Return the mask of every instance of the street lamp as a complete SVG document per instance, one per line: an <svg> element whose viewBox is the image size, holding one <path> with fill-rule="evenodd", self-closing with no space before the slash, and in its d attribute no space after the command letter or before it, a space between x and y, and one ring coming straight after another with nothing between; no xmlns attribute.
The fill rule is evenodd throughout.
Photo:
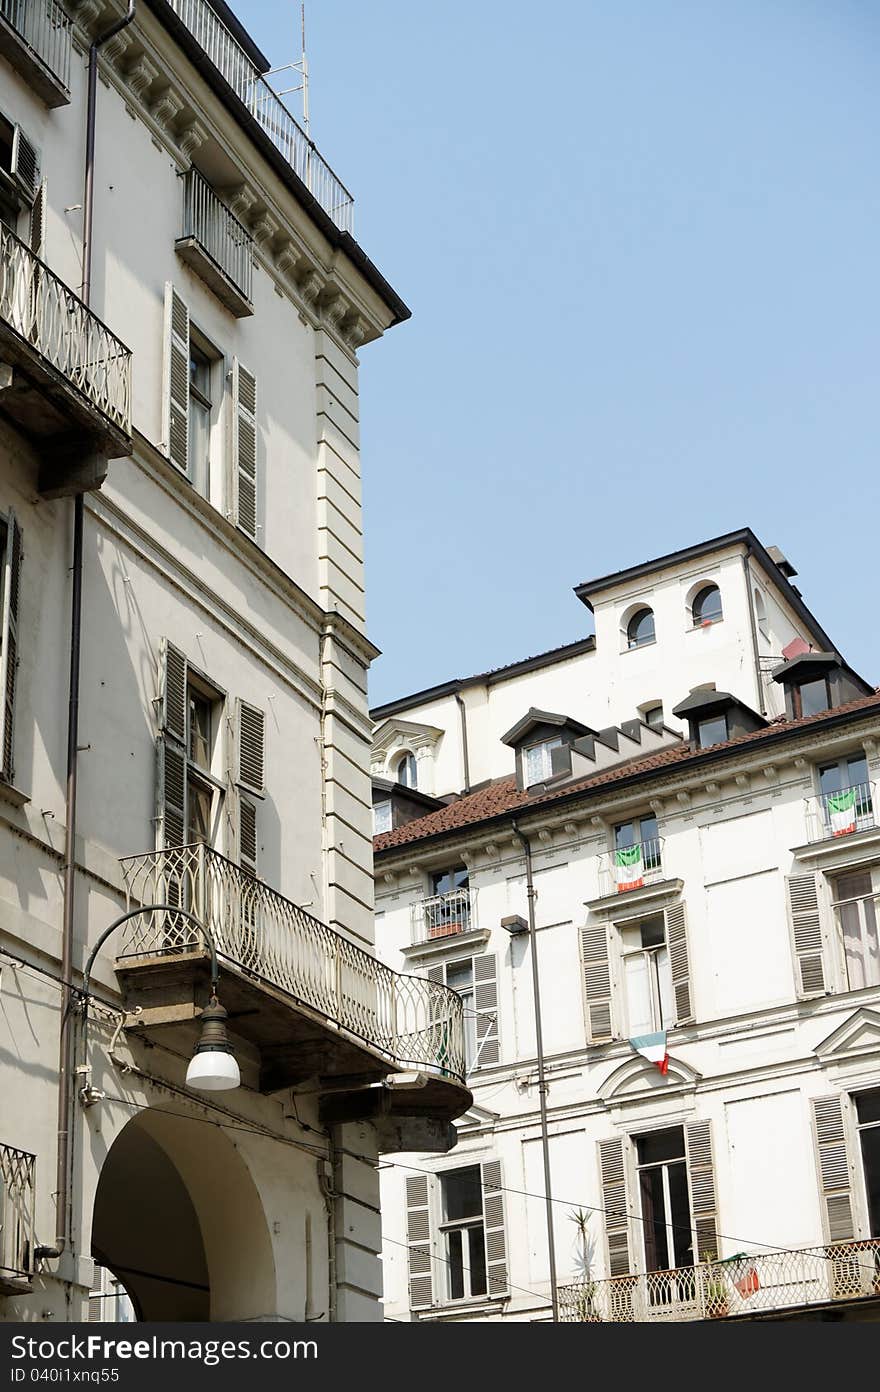
<svg viewBox="0 0 880 1392"><path fill-rule="evenodd" d="M152 904L130 911L113 921L101 934L91 952L84 969L82 990L84 1031L87 1031L87 1019L90 975L98 952L109 936L126 921L149 912L168 912L190 920L207 939L211 956L211 998L201 1017L202 1025L200 1037L186 1072L186 1084L198 1091L219 1091L232 1090L240 1086L240 1070L231 1048L226 1031L227 1012L218 1000L219 969L214 941L209 931L194 915L179 907L165 904Z"/></svg>

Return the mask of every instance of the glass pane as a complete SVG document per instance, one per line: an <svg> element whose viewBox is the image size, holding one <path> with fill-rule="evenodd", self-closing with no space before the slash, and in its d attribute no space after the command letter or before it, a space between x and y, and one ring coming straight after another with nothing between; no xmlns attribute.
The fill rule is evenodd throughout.
<svg viewBox="0 0 880 1392"><path fill-rule="evenodd" d="M654 815L641 818L639 823L640 831L640 838L643 843L656 843L658 836L658 826L656 817ZM647 863L647 854L646 856L646 865Z"/></svg>
<svg viewBox="0 0 880 1392"><path fill-rule="evenodd" d="M665 922L663 914L656 914L642 921L640 925L640 935L642 947L647 948L661 945L665 943Z"/></svg>
<svg viewBox="0 0 880 1392"><path fill-rule="evenodd" d="M210 768L210 758L212 737L211 702L190 691L189 698L189 758L200 767L206 769Z"/></svg>
<svg viewBox="0 0 880 1392"><path fill-rule="evenodd" d="M855 1095L855 1101L858 1120L861 1125L874 1122L880 1122L880 1089Z"/></svg>
<svg viewBox="0 0 880 1392"><path fill-rule="evenodd" d="M867 763L864 756L857 756L847 760L847 765L848 781L850 786L854 786L864 784L868 782L868 772Z"/></svg>
<svg viewBox="0 0 880 1392"><path fill-rule="evenodd" d="M453 869L434 873L431 877L433 895L439 895L449 893L456 889L468 887L468 871L464 866Z"/></svg>
<svg viewBox="0 0 880 1392"><path fill-rule="evenodd" d="M659 1167L640 1171L639 1178L644 1237L646 1271L669 1269L668 1238L663 1190L663 1169Z"/></svg>
<svg viewBox="0 0 880 1392"><path fill-rule="evenodd" d="M486 1293L487 1289L485 1239L483 1224L468 1229L469 1262L470 1268L470 1295L481 1295Z"/></svg>
<svg viewBox="0 0 880 1392"><path fill-rule="evenodd" d="M655 1028L652 1009L650 981L646 956L640 952L625 958L625 973L629 1035L633 1037L652 1033Z"/></svg>
<svg viewBox="0 0 880 1392"><path fill-rule="evenodd" d="M479 1165L450 1172L442 1176L442 1182L444 1197L445 1215L448 1220L455 1220L478 1216L482 1217L482 1202L481 1171Z"/></svg>
<svg viewBox="0 0 880 1392"><path fill-rule="evenodd" d="M650 609L643 609L633 616L628 625L627 633L629 646L634 647L654 641L655 633L654 615Z"/></svg>
<svg viewBox="0 0 880 1392"><path fill-rule="evenodd" d="M535 745L525 751L526 762L525 769L525 785L530 786L542 780L544 776L543 771L543 761L544 745Z"/></svg>
<svg viewBox="0 0 880 1392"><path fill-rule="evenodd" d="M686 1166L683 1161L670 1165L668 1169L671 1210L672 1238L675 1266L691 1266L694 1262Z"/></svg>
<svg viewBox="0 0 880 1392"><path fill-rule="evenodd" d="M188 818L189 824L186 838L187 842L205 844L210 842L211 824L212 792L197 782L188 780Z"/></svg>
<svg viewBox="0 0 880 1392"><path fill-rule="evenodd" d="M465 1294L462 1234L460 1230L454 1230L447 1233L447 1256L449 1279L449 1291L451 1299L461 1299Z"/></svg>
<svg viewBox="0 0 880 1392"><path fill-rule="evenodd" d="M700 748L706 748L724 741L728 739L727 720L725 714L706 718L698 722L698 743Z"/></svg>
<svg viewBox="0 0 880 1392"><path fill-rule="evenodd" d="M871 1237L880 1237L880 1126L863 1130L860 1134L865 1184L867 1194L870 1229Z"/></svg>
<svg viewBox="0 0 880 1392"><path fill-rule="evenodd" d="M826 679L823 677L816 680L802 683L800 687L801 709L804 716L817 714L829 708L828 686Z"/></svg>
<svg viewBox="0 0 880 1392"><path fill-rule="evenodd" d="M722 607L720 590L715 585L705 587L696 597L693 606L693 619L695 626L705 622L716 622L722 618Z"/></svg>
<svg viewBox="0 0 880 1392"><path fill-rule="evenodd" d="M645 723L652 728L656 728L662 726L664 718L663 706L660 704L645 711L644 716Z"/></svg>
<svg viewBox="0 0 880 1392"><path fill-rule="evenodd" d="M615 848L619 849L629 847L637 843L638 838L635 829L635 825L632 821L615 826Z"/></svg>
<svg viewBox="0 0 880 1392"><path fill-rule="evenodd" d="M392 830L392 808L390 800L373 805L373 826L374 834L380 834Z"/></svg>
<svg viewBox="0 0 880 1392"><path fill-rule="evenodd" d="M468 992L473 985L473 969L472 958L462 962L448 963L446 969L446 985L462 994Z"/></svg>
<svg viewBox="0 0 880 1392"><path fill-rule="evenodd" d="M210 410L191 396L189 411L189 462L193 484L203 496L207 494L209 467L210 439Z"/></svg>
<svg viewBox="0 0 880 1392"><path fill-rule="evenodd" d="M685 1160L684 1134L682 1127L675 1127L637 1137L636 1144L639 1165L652 1164L669 1160Z"/></svg>
<svg viewBox="0 0 880 1392"><path fill-rule="evenodd" d="M658 990L661 1010L661 1028L666 1029L671 1028L675 1020L675 1004L672 984L671 967L668 950L664 947L653 955L656 969Z"/></svg>

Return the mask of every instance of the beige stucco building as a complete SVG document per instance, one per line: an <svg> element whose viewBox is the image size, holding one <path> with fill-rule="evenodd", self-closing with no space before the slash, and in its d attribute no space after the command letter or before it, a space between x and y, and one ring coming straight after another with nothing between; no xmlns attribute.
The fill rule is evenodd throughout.
<svg viewBox="0 0 880 1392"><path fill-rule="evenodd" d="M0 502L3 568L0 859L0 1320L77 1318L109 1288L96 1262L124 1284L141 1318L369 1320L380 1317L377 1150L407 1141L442 1149L463 1106L461 1007L452 993L381 967L374 954L366 671L375 652L365 633L358 422L358 353L409 313L354 238L351 196L266 82L267 62L222 0L48 0L0 7ZM210 991L210 948L219 955L219 994L242 1080L235 1092L196 1093L184 1081ZM116 929L96 954L85 1026L81 976L92 948L121 913L160 904Z"/></svg>

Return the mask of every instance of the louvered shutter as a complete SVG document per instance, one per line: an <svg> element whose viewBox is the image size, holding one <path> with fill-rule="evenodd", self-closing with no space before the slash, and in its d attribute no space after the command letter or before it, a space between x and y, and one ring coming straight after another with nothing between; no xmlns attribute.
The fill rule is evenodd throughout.
<svg viewBox="0 0 880 1392"><path fill-rule="evenodd" d="M687 1154L687 1169L691 1208L695 1263L717 1260L718 1253L717 1211L711 1129L711 1123L707 1121L694 1121L686 1124L685 1130Z"/></svg>
<svg viewBox="0 0 880 1392"><path fill-rule="evenodd" d="M694 1020L690 974L689 957L685 907L684 903L677 903L666 910L666 928L677 1025Z"/></svg>
<svg viewBox="0 0 880 1392"><path fill-rule="evenodd" d="M0 637L0 737L0 775L6 782L12 782L14 773L13 744L15 692L18 661L18 626L21 560L21 532L14 514L11 510L7 517L3 572L2 613L2 633Z"/></svg>
<svg viewBox="0 0 880 1392"><path fill-rule="evenodd" d="M588 923L581 928L581 944L587 1035L592 1043L612 1038L611 987L607 929L604 921Z"/></svg>
<svg viewBox="0 0 880 1392"><path fill-rule="evenodd" d="M488 1295L492 1296L507 1293L509 1286L508 1276L501 1163L494 1159L481 1165L486 1254Z"/></svg>
<svg viewBox="0 0 880 1392"><path fill-rule="evenodd" d="M824 994L826 990L826 981L823 954L823 939L815 873L788 877L787 883L790 923L795 964L795 976L796 994L800 997L811 997Z"/></svg>
<svg viewBox="0 0 880 1392"><path fill-rule="evenodd" d="M436 966L428 969L426 973L427 978L432 981L441 984L445 984L445 972L443 966Z"/></svg>
<svg viewBox="0 0 880 1392"><path fill-rule="evenodd" d="M186 744L188 666L186 657L168 640L163 639L160 653L160 728L165 734L170 736L182 746Z"/></svg>
<svg viewBox="0 0 880 1392"><path fill-rule="evenodd" d="M261 710L239 699L237 706L237 783L259 797L263 795L265 784L265 715Z"/></svg>
<svg viewBox="0 0 880 1392"><path fill-rule="evenodd" d="M255 377L234 358L232 373L232 398L233 419L232 442L234 490L235 505L234 514L236 525L254 540L257 536L258 484L258 447L256 417L257 411L257 385Z"/></svg>
<svg viewBox="0 0 880 1392"><path fill-rule="evenodd" d="M187 306L170 282L166 284L165 319L166 361L165 369L164 414L165 444L169 460L186 475L188 471L190 340L190 324Z"/></svg>
<svg viewBox="0 0 880 1392"><path fill-rule="evenodd" d="M160 739L158 743L158 793L159 849L168 849L184 844L187 821L186 798L186 762L183 752L167 739Z"/></svg>
<svg viewBox="0 0 880 1392"><path fill-rule="evenodd" d="M39 158L36 150L24 133L19 125L14 127L11 161L11 173L20 191L29 204L32 204L36 195L39 182Z"/></svg>
<svg viewBox="0 0 880 1392"><path fill-rule="evenodd" d="M630 1231L627 1198L626 1169L624 1142L622 1137L614 1137L598 1142L600 1175L608 1260L608 1277L616 1277L628 1275L631 1269L630 1248Z"/></svg>
<svg viewBox="0 0 880 1392"><path fill-rule="evenodd" d="M248 799L244 797L239 797L239 831L238 838L239 864L255 876L257 872L257 810L254 804Z"/></svg>
<svg viewBox="0 0 880 1392"><path fill-rule="evenodd" d="M30 248L36 256L44 260L46 199L46 183L44 179L38 188L30 214L29 239Z"/></svg>
<svg viewBox="0 0 880 1392"><path fill-rule="evenodd" d="M475 1011L477 1016L476 1025L476 1049L474 1068L499 1063L498 994L496 968L496 954L484 953L473 957Z"/></svg>
<svg viewBox="0 0 880 1392"><path fill-rule="evenodd" d="M829 1242L847 1241L855 1238L855 1226L851 1193L852 1179L847 1143L842 1097L838 1094L812 1099L814 1130L822 1199L823 1222Z"/></svg>
<svg viewBox="0 0 880 1392"><path fill-rule="evenodd" d="M429 1308L433 1302L433 1291L428 1177L424 1175L407 1176L405 1183L406 1193L409 1287L410 1309Z"/></svg>

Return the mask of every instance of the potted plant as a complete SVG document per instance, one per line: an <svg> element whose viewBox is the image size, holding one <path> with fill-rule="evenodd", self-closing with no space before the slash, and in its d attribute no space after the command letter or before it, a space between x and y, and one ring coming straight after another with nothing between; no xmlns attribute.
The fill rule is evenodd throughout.
<svg viewBox="0 0 880 1392"><path fill-rule="evenodd" d="M723 1318L729 1314L729 1289L727 1283L717 1266L714 1264L708 1252L703 1255L706 1268L704 1283L704 1294L706 1314L708 1318Z"/></svg>
<svg viewBox="0 0 880 1392"><path fill-rule="evenodd" d="M590 1214L582 1209L578 1209L568 1214L577 1229L574 1263L579 1277L575 1299L576 1318L578 1322L602 1322L597 1307L598 1284L592 1277L593 1242L589 1233Z"/></svg>

